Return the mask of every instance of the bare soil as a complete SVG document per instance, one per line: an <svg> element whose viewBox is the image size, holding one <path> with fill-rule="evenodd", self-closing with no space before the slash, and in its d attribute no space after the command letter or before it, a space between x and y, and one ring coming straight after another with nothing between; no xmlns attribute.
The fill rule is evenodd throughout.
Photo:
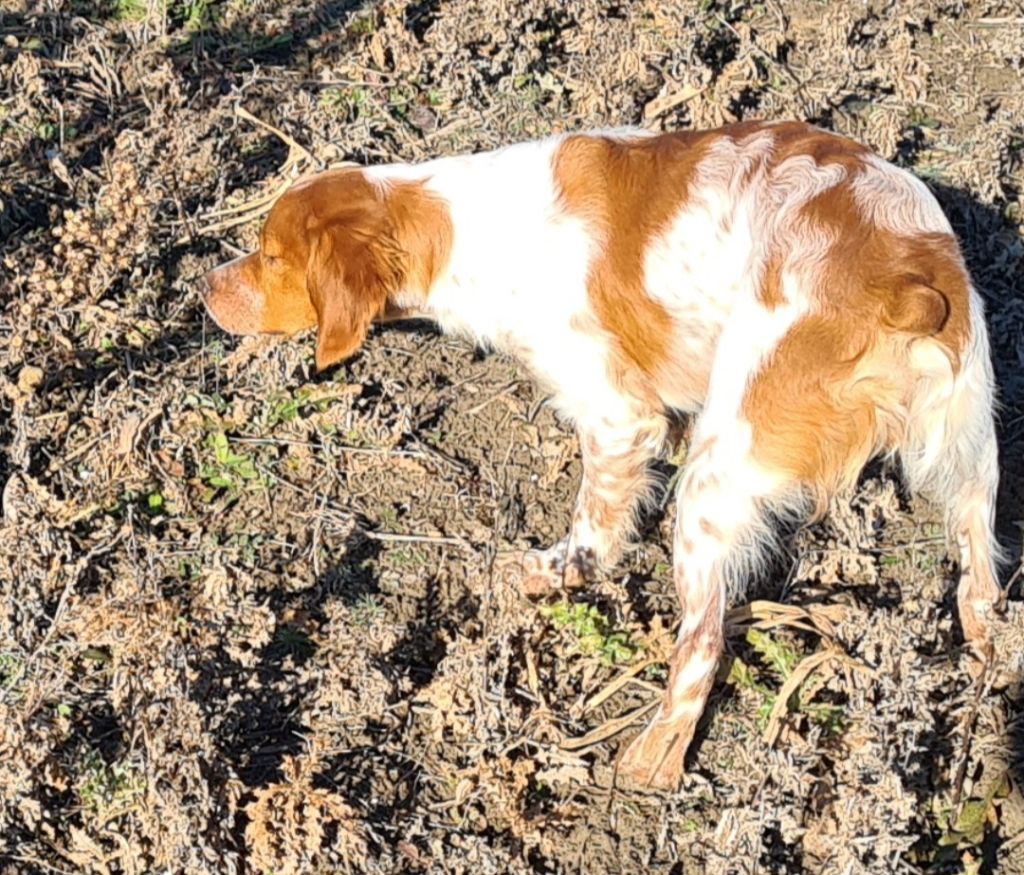
<svg viewBox="0 0 1024 875"><path fill-rule="evenodd" d="M316 0L2 0L0 45L0 872L893 873L1024 873L1024 732L1019 683L1000 690L971 679L954 610L955 577L933 508L907 499L893 473L878 467L815 528L793 535L791 556L730 615L729 652L676 796L631 795L613 787L613 762L658 697L675 603L668 563L672 509L651 512L642 538L614 576L564 602L522 600L494 562L505 549L554 542L565 533L579 469L576 442L517 364L415 325L378 330L351 362L317 376L310 341L236 341L206 321L193 285L198 274L251 245L265 202L297 173L341 161L418 160L576 128L630 124L673 130L753 117L801 117L858 137L928 181L953 220L988 308L1002 397L1003 484L999 523L1014 571L1019 559L1024 414L1024 169L1024 12L1018 2L443 0L365 4ZM1014 577L1006 629L1020 633L1024 612ZM1008 633L1002 667L1020 670L1020 640ZM661 467L667 481L686 452L682 441Z"/></svg>

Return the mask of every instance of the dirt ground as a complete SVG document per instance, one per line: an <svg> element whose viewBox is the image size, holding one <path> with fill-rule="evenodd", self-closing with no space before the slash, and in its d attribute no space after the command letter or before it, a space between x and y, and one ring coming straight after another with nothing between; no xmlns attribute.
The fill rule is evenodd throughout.
<svg viewBox="0 0 1024 875"><path fill-rule="evenodd" d="M500 550L556 541L565 532L579 471L577 443L515 363L417 325L376 330L360 356L317 376L309 340L237 342L206 320L194 289L197 275L252 243L262 209L295 174L339 161L415 160L589 126L704 127L743 117L802 117L862 139L929 182L954 222L987 303L1003 403L1000 529L1008 551L1007 579L1019 564L1024 435L1024 12L1018 2L446 0L368 4L314 0L0 0L0 872L179 873L420 872L457 873L1024 873L1024 729L1019 684L1000 691L971 680L953 607L954 576L933 508L909 500L890 471L873 469L822 525L794 536L791 557L730 616L729 652L676 796L631 795L613 787L613 762L660 693L666 637L676 608L668 564L672 509L651 513L641 540L613 576L566 601L525 602L494 568ZM1020 584L1012 579L1008 628L1024 624ZM686 451L680 444L661 466L667 480ZM1004 667L1020 669L1020 649L1004 646Z"/></svg>

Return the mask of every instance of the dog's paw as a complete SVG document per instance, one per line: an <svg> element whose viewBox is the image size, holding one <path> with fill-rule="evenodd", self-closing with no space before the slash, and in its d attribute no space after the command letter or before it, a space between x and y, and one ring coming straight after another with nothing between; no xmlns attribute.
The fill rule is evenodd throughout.
<svg viewBox="0 0 1024 875"><path fill-rule="evenodd" d="M571 561L565 561L569 550L564 540L553 547L541 550L514 551L499 557L502 567L517 578L518 588L529 597L540 597L556 591L583 587L592 577L597 569L592 559L593 551L573 549Z"/></svg>
<svg viewBox="0 0 1024 875"><path fill-rule="evenodd" d="M686 720L670 722L655 718L630 744L619 759L615 774L615 785L621 789L634 792L648 792L673 793L678 790L684 775L684 758L695 731L696 721Z"/></svg>
<svg viewBox="0 0 1024 875"><path fill-rule="evenodd" d="M979 611L964 625L968 648L967 670L973 678L998 690L1020 688L1024 679L1024 604L1011 602L1003 606L986 611Z"/></svg>

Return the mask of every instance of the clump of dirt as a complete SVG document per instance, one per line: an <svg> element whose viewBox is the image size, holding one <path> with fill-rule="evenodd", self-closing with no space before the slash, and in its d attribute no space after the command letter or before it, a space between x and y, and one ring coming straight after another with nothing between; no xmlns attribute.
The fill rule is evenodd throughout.
<svg viewBox="0 0 1024 875"><path fill-rule="evenodd" d="M566 531L579 472L577 443L516 363L416 326L376 331L358 357L326 374L315 374L310 342L229 339L206 321L193 286L201 272L251 245L264 207L299 172L340 162L416 161L576 128L638 124L656 130L706 126L748 117L801 117L859 138L925 179L953 220L987 309L1003 404L1000 527L1016 560L1022 479L1024 23L1014 2L629 2L446 0L351 3L191 0L14 1L0 15L0 597L0 861L5 871L360 872L1024 872L1024 743L1018 689L972 678L954 611L954 578L933 508L908 502L891 473L878 468L817 527L794 536L792 561L729 613L729 649L679 795L629 795L614 786L614 760L659 695L675 602L670 571L672 511L652 513L641 540L613 577L564 602L526 603L504 579L500 552L558 540ZM1022 605L1014 578L1001 656L1007 669L1021 658Z"/></svg>

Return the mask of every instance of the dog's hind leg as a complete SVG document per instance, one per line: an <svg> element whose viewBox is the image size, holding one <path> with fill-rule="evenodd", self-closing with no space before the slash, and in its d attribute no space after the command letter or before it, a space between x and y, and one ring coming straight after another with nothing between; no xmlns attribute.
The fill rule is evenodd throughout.
<svg viewBox="0 0 1024 875"><path fill-rule="evenodd" d="M723 619L728 594L741 597L751 576L762 570L773 543L773 521L781 517L797 522L823 513L836 490L853 482L866 462L882 446L886 423L874 409L881 392L873 380L858 382L857 357L850 355L843 326L813 315L781 327L785 335L772 346L773 313L761 311L761 321L747 319L750 333L724 339L713 373L709 405L696 422L692 452L679 485L674 546L674 579L683 614L670 662L667 687L654 719L630 745L619 762L618 775L629 784L672 790L683 776L683 760L710 692L723 648ZM738 341L755 336L766 351L758 357L756 344L748 341L745 360Z"/></svg>
<svg viewBox="0 0 1024 875"><path fill-rule="evenodd" d="M908 485L935 501L944 510L949 541L958 549L961 578L957 592L958 612L965 639L983 661L992 657L992 624L1005 596L997 581L996 567L1001 554L992 533L999 476L994 416L994 381L980 301L972 292L971 319L971 339L956 371L932 378L916 393L901 457Z"/></svg>

